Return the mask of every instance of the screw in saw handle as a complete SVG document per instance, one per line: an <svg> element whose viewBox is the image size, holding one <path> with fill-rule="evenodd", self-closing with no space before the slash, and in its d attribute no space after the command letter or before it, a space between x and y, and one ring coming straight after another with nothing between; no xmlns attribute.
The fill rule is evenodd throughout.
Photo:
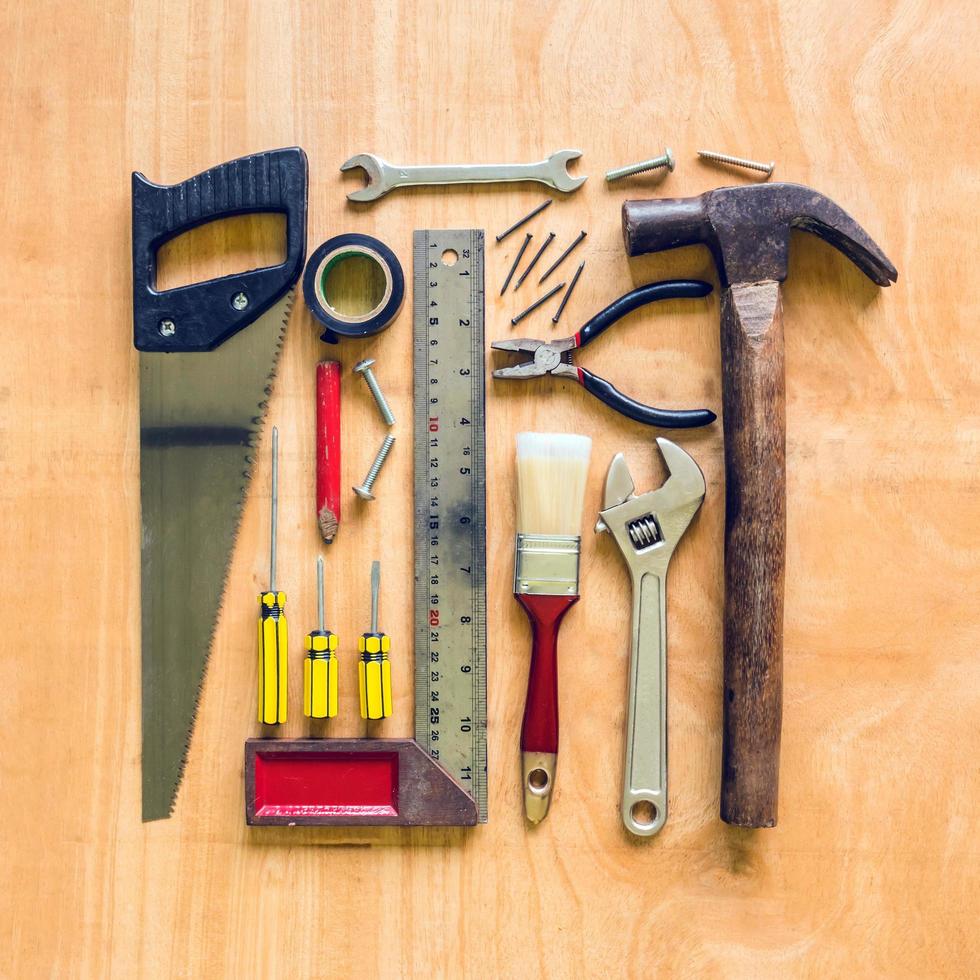
<svg viewBox="0 0 980 980"><path fill-rule="evenodd" d="M323 558L318 556L317 563L318 612L318 628L307 634L305 641L306 657L304 661L304 716L317 719L332 718L338 714L338 663L336 653L339 638L331 631L324 628L324 601Z"/></svg>
<svg viewBox="0 0 980 980"><path fill-rule="evenodd" d="M258 626L258 719L261 724L273 725L285 723L287 714L287 624L284 610L286 594L276 589L277 514L278 498L278 428L272 427L272 471L270 545L270 582L268 590L259 595L260 615Z"/></svg>
<svg viewBox="0 0 980 980"><path fill-rule="evenodd" d="M372 564L371 579L372 602L371 629L359 638L358 649L361 657L358 666L360 711L362 719L376 720L389 717L392 713L391 673L389 660L390 640L388 635L378 630L378 616L380 581L380 562L374 560Z"/></svg>

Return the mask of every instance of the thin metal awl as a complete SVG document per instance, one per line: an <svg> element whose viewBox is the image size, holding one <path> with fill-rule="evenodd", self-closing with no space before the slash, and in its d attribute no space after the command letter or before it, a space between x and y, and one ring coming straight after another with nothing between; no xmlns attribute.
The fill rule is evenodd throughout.
<svg viewBox="0 0 980 980"><path fill-rule="evenodd" d="M320 632L324 632L325 628L324 587L324 565L322 556L318 556L317 561L317 592L318 614L318 628Z"/></svg>
<svg viewBox="0 0 980 980"><path fill-rule="evenodd" d="M278 462L279 458L278 439L278 427L274 426L272 430L272 461L270 539L270 559L269 592L276 592L276 562L277 540L278 502Z"/></svg>

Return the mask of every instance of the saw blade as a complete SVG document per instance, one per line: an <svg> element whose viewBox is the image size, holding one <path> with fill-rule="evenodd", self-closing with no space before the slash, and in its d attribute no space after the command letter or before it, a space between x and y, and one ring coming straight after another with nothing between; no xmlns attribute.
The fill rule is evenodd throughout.
<svg viewBox="0 0 980 980"><path fill-rule="evenodd" d="M260 317L214 350L206 353L140 353L142 684L142 814L144 822L170 816L183 771L210 648L251 469L253 447L259 431L293 299L292 290Z"/></svg>

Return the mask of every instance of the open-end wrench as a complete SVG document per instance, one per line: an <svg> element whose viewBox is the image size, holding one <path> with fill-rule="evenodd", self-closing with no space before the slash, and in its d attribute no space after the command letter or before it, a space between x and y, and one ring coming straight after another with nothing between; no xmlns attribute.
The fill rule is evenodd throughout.
<svg viewBox="0 0 980 980"><path fill-rule="evenodd" d="M632 640L629 676L629 699L621 815L626 828L637 836L650 836L661 830L667 817L666 583L668 565L674 549L704 500L705 482L701 470L689 454L665 438L656 439L670 476L662 488L636 496L634 483L623 454L614 455L607 474L604 502L595 530L611 533L621 550L631 574L633 595Z"/></svg>
<svg viewBox="0 0 980 980"><path fill-rule="evenodd" d="M542 183L566 193L574 191L584 183L586 176L571 176L566 169L568 163L582 155L580 150L564 149L553 154L543 161L529 164L504 164L395 166L372 154L358 154L350 158L340 167L341 172L360 167L367 174L367 186L346 195L353 202L367 202L375 200L397 187L465 183L485 183L531 181Z"/></svg>

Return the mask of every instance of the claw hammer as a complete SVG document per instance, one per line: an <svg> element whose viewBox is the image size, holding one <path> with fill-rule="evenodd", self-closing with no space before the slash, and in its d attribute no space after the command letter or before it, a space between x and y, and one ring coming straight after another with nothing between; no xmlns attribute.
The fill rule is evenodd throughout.
<svg viewBox="0 0 980 980"><path fill-rule="evenodd" d="M780 183L721 188L691 198L626 201L622 212L625 247L629 256L694 244L707 245L714 257L723 289L721 304L722 388L726 481L724 657L724 732L720 815L727 823L744 827L774 827L777 819L778 773L782 705L782 640L785 550L785 409L781 284L786 277L791 228L809 231L835 246L881 287L898 280L896 268L858 223L826 196L800 184Z"/></svg>

